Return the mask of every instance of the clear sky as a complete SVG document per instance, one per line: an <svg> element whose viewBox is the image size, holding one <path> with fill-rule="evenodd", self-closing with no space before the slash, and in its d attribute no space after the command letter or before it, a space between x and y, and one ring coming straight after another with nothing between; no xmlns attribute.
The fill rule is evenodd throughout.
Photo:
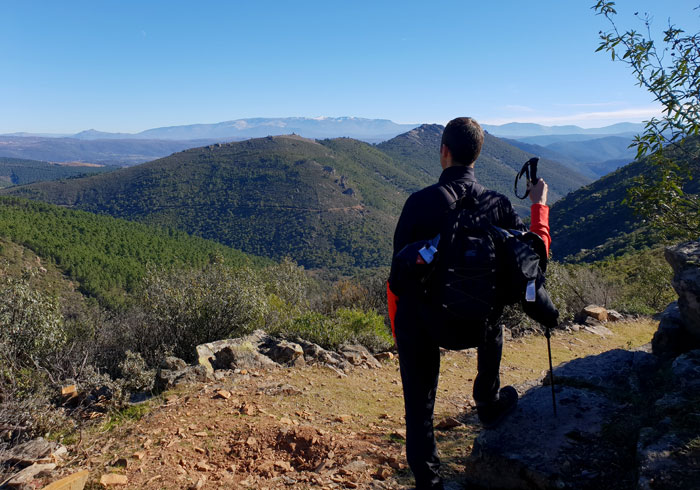
<svg viewBox="0 0 700 490"><path fill-rule="evenodd" d="M106 131L135 132L159 126L216 122L247 117L326 116L352 116L389 119L403 123L444 122L458 115L470 115L487 124L516 121L596 127L623 121L639 122L659 110L649 94L637 86L628 68L597 52L599 30L610 27L590 9L595 0L480 1L282 0L177 1L122 0L56 1L0 0L0 133L20 131L69 133L91 128ZM700 31L700 0L618 0L620 26L642 28L633 12L650 12L660 29L670 20L690 32Z"/></svg>

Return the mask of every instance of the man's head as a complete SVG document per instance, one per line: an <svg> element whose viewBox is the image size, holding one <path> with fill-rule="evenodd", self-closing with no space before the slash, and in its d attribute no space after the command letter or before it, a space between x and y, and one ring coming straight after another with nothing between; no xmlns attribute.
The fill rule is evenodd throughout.
<svg viewBox="0 0 700 490"><path fill-rule="evenodd" d="M481 150L484 138L483 131L479 124L472 118L464 117L452 119L448 124L443 131L440 151L441 155L441 163L444 168L453 165L471 166L475 162L479 155Z"/></svg>

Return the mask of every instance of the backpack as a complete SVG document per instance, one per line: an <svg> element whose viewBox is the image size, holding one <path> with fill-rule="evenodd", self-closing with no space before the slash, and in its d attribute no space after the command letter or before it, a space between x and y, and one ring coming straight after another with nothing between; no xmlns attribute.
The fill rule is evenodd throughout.
<svg viewBox="0 0 700 490"><path fill-rule="evenodd" d="M502 305L501 278L503 274L500 269L498 244L501 239L490 222L478 213L478 201L484 191L482 186L473 183L457 200L445 219L437 246L437 253L429 275L425 281L425 294L435 319L433 332L439 345L444 348L459 349L477 346L484 341L487 326L501 315Z"/></svg>
<svg viewBox="0 0 700 490"><path fill-rule="evenodd" d="M449 349L463 349L480 345L484 340L488 326L494 324L502 313L504 306L520 303L527 315L547 326L556 326L558 313L544 288L547 259L546 248L541 238L536 233L500 229L478 213L478 201L484 191L482 186L474 184L465 188L446 217L440 234L432 240L425 240L409 244L394 257L392 267L393 278L390 282L392 290L400 296L407 290L424 299L430 307L429 318L432 332L440 346ZM416 263L417 255L434 259L423 263Z"/></svg>

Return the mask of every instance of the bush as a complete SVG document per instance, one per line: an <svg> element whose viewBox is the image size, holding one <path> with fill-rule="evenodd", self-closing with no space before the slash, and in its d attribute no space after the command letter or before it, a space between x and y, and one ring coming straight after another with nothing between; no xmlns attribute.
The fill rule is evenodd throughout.
<svg viewBox="0 0 700 490"><path fill-rule="evenodd" d="M138 337L135 341L137 351L153 364L170 353L188 361L193 361L195 357L195 347L200 344L220 339L244 335L263 325L268 306L264 283L256 272L247 267L235 269L219 264L211 264L204 269L171 272L153 271L148 275L139 299L143 323L141 329L134 332Z"/></svg>
<svg viewBox="0 0 700 490"><path fill-rule="evenodd" d="M43 294L31 288L26 277L19 279L4 277L0 286L0 358L7 369L3 369L3 374L29 367L35 368L39 367L46 368L50 365L49 358L66 344L67 338L63 325L63 319L57 299Z"/></svg>
<svg viewBox="0 0 700 490"><path fill-rule="evenodd" d="M381 316L373 312L366 312L356 309L341 308L328 316L318 312L308 312L290 320L269 333L291 339L298 337L315 343L327 349L336 349L344 343L361 343L374 352L390 348L394 344Z"/></svg>

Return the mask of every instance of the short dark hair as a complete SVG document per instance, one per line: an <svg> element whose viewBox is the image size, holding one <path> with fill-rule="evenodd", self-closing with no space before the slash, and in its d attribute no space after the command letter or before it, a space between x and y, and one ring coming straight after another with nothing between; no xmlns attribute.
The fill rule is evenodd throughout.
<svg viewBox="0 0 700 490"><path fill-rule="evenodd" d="M452 120L448 123L443 132L441 143L445 145L450 151L454 163L462 165L471 165L477 160L482 148L484 137L483 131L478 122L471 118L467 117L460 117Z"/></svg>

